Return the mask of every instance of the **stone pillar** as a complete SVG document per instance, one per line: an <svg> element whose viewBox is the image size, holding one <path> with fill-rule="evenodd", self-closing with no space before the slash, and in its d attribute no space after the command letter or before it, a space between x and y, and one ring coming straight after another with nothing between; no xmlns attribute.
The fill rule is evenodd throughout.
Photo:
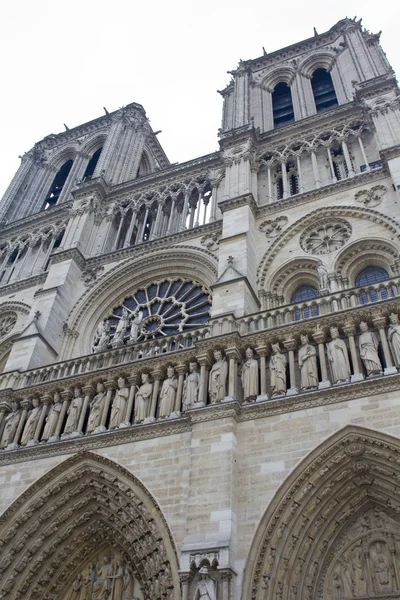
<svg viewBox="0 0 400 600"><path fill-rule="evenodd" d="M328 146L326 147L327 153L331 174L331 178L333 183L335 183L337 182L337 178L334 169L334 167L332 159L331 151L329 147Z"/></svg>
<svg viewBox="0 0 400 600"><path fill-rule="evenodd" d="M355 174L352 164L347 144L343 139L342 144L343 152L348 172L348 177L353 177Z"/></svg>
<svg viewBox="0 0 400 600"><path fill-rule="evenodd" d="M268 193L269 203L273 202L272 189L272 181L271 170L271 166L268 166L268 172L267 170L268 180Z"/></svg>
<svg viewBox="0 0 400 600"><path fill-rule="evenodd" d="M133 406L136 392L136 388L138 387L138 383L139 379L137 374L134 375L127 378L130 384L130 391L126 410L124 420L120 425L120 428L129 427L132 425L131 420Z"/></svg>
<svg viewBox="0 0 400 600"><path fill-rule="evenodd" d="M151 377L152 375L154 381L153 388L153 392L152 396L151 405L150 416L143 422L148 423L154 422L156 419L157 402L159 393L160 383L164 376L164 372L159 369L151 372Z"/></svg>
<svg viewBox="0 0 400 600"><path fill-rule="evenodd" d="M221 600L230 600L230 583L232 576L232 574L228 571L224 571L219 575L221 576L222 586L222 596Z"/></svg>
<svg viewBox="0 0 400 600"><path fill-rule="evenodd" d="M160 222L162 211L162 203L160 200L158 203L156 217L153 229L151 235L151 240L152 240L156 239L159 235Z"/></svg>
<svg viewBox="0 0 400 600"><path fill-rule="evenodd" d="M197 207L196 222L194 223L194 227L198 227L200 223L200 212L202 195L200 191L199 190L198 197ZM172 213L172 209L171 207L171 211Z"/></svg>
<svg viewBox="0 0 400 600"><path fill-rule="evenodd" d="M318 345L318 350L320 366L322 380L319 384L319 389L327 388L331 386L331 382L329 380L326 361L325 351L325 347L326 337L324 331L321 329L314 330L312 335L314 340Z"/></svg>
<svg viewBox="0 0 400 600"><path fill-rule="evenodd" d="M315 150L311 150L311 157L313 172L314 176L315 186L316 188L320 188L321 184L320 177L317 160Z"/></svg>
<svg viewBox="0 0 400 600"><path fill-rule="evenodd" d="M188 600L188 596L189 584L191 580L191 579L190 575L182 574L180 575L182 594L182 600Z"/></svg>
<svg viewBox="0 0 400 600"><path fill-rule="evenodd" d="M112 247L112 251L115 251L117 248L118 250L118 245L122 230L125 221L126 215L126 213L121 211L121 216L119 225L117 233Z"/></svg>
<svg viewBox="0 0 400 600"><path fill-rule="evenodd" d="M363 142L361 136L359 136L358 139L359 144L360 148L366 167L366 172L370 172L371 169L370 168L366 154Z"/></svg>
<svg viewBox="0 0 400 600"><path fill-rule="evenodd" d="M293 339L287 339L283 341L283 346L288 350L289 362L290 383L290 387L286 393L288 396L297 394L298 390L296 385L295 366L294 352L297 347L296 341Z"/></svg>
<svg viewBox="0 0 400 600"><path fill-rule="evenodd" d="M266 380L267 382L266 373L266 359L268 355L268 350L266 344L255 348L257 353L260 358L260 366L259 364L260 372L260 384L261 382L260 391L260 396L258 396L257 400L260 401L264 400L268 400L267 387Z"/></svg>
<svg viewBox="0 0 400 600"><path fill-rule="evenodd" d="M199 402L205 405L207 404L208 394L208 374L211 364L209 358L207 354L197 355L196 358L197 361L200 365L200 377L199 394L198 398Z"/></svg>
<svg viewBox="0 0 400 600"><path fill-rule="evenodd" d="M176 394L174 412L177 413L177 416L180 415L182 408L182 396L184 380L184 377L187 370L186 365L180 363L175 369L178 374L178 385Z"/></svg>
<svg viewBox="0 0 400 600"><path fill-rule="evenodd" d="M107 391L106 393L106 397L102 412L100 426L96 427L94 433L101 433L107 431L106 423L112 398L113 392L116 388L115 382L112 380L110 381L106 381L104 385Z"/></svg>
<svg viewBox="0 0 400 600"><path fill-rule="evenodd" d="M73 395L70 389L61 392L61 396L63 400L63 404L60 413L54 435L48 441L58 441L60 438L61 430L64 423L65 417L68 407Z"/></svg>
<svg viewBox="0 0 400 600"><path fill-rule="evenodd" d="M130 246L134 228L136 222L137 214L137 209L133 209L132 211L132 215L131 219L125 238L123 247L125 248Z"/></svg>
<svg viewBox="0 0 400 600"><path fill-rule="evenodd" d="M90 385L81 387L84 394L84 400L81 413L79 419L76 436L80 436L84 435L83 428L89 404L91 397L95 392L94 388ZM75 437L73 431L71 437Z"/></svg>
<svg viewBox="0 0 400 600"><path fill-rule="evenodd" d="M19 444L27 417L28 412L32 407L32 402L28 399L23 399L20 404L22 410L19 421L12 443L8 445L7 449L16 449L20 447Z"/></svg>
<svg viewBox="0 0 400 600"><path fill-rule="evenodd" d="M215 221L216 219L217 203L217 193L219 182L217 181L213 181L211 182L212 186L211 201L210 217L209 221L210 223Z"/></svg>
<svg viewBox="0 0 400 600"><path fill-rule="evenodd" d="M377 329L378 329L384 355L385 361L384 375L396 374L398 371L394 365L392 359L386 335L385 329L386 325L386 321L385 317L381 316L372 319L373 322Z"/></svg>
<svg viewBox="0 0 400 600"><path fill-rule="evenodd" d="M351 382L360 381L364 379L363 373L362 375L354 337L356 332L355 324L351 323L346 323L343 327L343 331L348 339L349 341L350 352L352 361L353 369L353 373L351 376Z"/></svg>
<svg viewBox="0 0 400 600"><path fill-rule="evenodd" d="M186 223L189 206L189 195L187 191L185 194L184 201L184 205L182 213L181 221L179 230L183 232L186 228Z"/></svg>
<svg viewBox="0 0 400 600"><path fill-rule="evenodd" d="M175 210L175 205L176 199L175 196L172 200L170 213L168 223L166 234L167 235L171 234L171 228L173 220L173 218Z"/></svg>
<svg viewBox="0 0 400 600"><path fill-rule="evenodd" d="M301 161L300 156L297 156L297 171L298 175L299 191L300 194L304 192L304 186L301 168Z"/></svg>
<svg viewBox="0 0 400 600"><path fill-rule="evenodd" d="M287 197L289 196L288 185L287 172L286 165L285 161L282 161L281 164L282 181L283 187L283 199L289 198Z"/></svg>
<svg viewBox="0 0 400 600"><path fill-rule="evenodd" d="M238 395L237 384L238 362L241 361L241 355L237 348L233 347L225 350L225 354L229 360L228 387L228 396L225 400L236 400Z"/></svg>

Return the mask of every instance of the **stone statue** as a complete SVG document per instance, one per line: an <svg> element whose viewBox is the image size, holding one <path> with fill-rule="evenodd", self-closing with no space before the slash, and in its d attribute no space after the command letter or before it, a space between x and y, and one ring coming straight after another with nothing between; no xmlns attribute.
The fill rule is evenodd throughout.
<svg viewBox="0 0 400 600"><path fill-rule="evenodd" d="M113 429L118 428L125 418L126 409L130 391L126 384L126 380L121 377L118 380L118 388L115 395L112 406L110 422L109 429Z"/></svg>
<svg viewBox="0 0 400 600"><path fill-rule="evenodd" d="M273 353L271 357L269 365L270 367L270 380L272 396L282 395L286 393L286 370L287 360L285 355L281 353L279 343L275 343L277 344L272 344L272 349Z"/></svg>
<svg viewBox="0 0 400 600"><path fill-rule="evenodd" d="M137 391L136 395L135 404L135 423L139 423L146 419L150 415L151 401L152 397L153 385L149 380L149 376L146 372L141 375L142 384Z"/></svg>
<svg viewBox="0 0 400 600"><path fill-rule="evenodd" d="M129 319L130 319L128 311L124 306L122 309L122 314L120 318L114 334L112 340L112 347L118 347L123 345L126 333L129 323Z"/></svg>
<svg viewBox="0 0 400 600"><path fill-rule="evenodd" d="M341 383L350 381L351 373L346 343L339 338L339 333L337 327L332 327L330 330L332 340L326 345L328 358L330 365L333 383Z"/></svg>
<svg viewBox="0 0 400 600"><path fill-rule="evenodd" d="M94 563L89 563L87 567L83 573L82 584L82 588L80 600L91 600L91 591L93 579L95 574L94 567Z"/></svg>
<svg viewBox="0 0 400 600"><path fill-rule="evenodd" d="M214 353L215 362L210 370L209 379L209 391L211 403L221 402L226 396L226 383L228 371L228 366L225 358L220 350L216 350Z"/></svg>
<svg viewBox="0 0 400 600"><path fill-rule="evenodd" d="M107 556L105 556L103 560L103 565L97 566L93 583L92 596L92 600L106 600L109 598L112 584L112 566Z"/></svg>
<svg viewBox="0 0 400 600"><path fill-rule="evenodd" d="M40 402L38 398L33 398L32 403L33 407L29 413L23 432L21 439L21 445L25 446L30 440L34 438L36 427L39 420L41 409Z"/></svg>
<svg viewBox="0 0 400 600"><path fill-rule="evenodd" d="M393 583L394 575L392 562L388 553L386 545L378 541L371 552L372 566L372 577L376 593L383 593L393 591Z"/></svg>
<svg viewBox="0 0 400 600"><path fill-rule="evenodd" d="M255 400L258 395L259 391L258 363L254 356L253 349L247 348L245 352L246 360L242 366L242 373L241 377L244 396L244 400Z"/></svg>
<svg viewBox="0 0 400 600"><path fill-rule="evenodd" d="M189 372L186 376L184 383L183 390L183 409L184 411L192 407L196 403L198 402L198 397L200 381L200 377L198 371L198 366L197 362L189 362Z"/></svg>
<svg viewBox="0 0 400 600"><path fill-rule="evenodd" d="M351 563L347 552L345 552L341 561L340 561L342 581L343 583L343 593L344 597L353 597L353 581L352 574L350 569Z"/></svg>
<svg viewBox="0 0 400 600"><path fill-rule="evenodd" d="M200 579L196 587L194 596L193 600L216 600L216 585L213 579L211 579L208 573L208 569L205 565L199 569Z"/></svg>
<svg viewBox="0 0 400 600"><path fill-rule="evenodd" d="M316 352L315 347L309 343L308 335L300 335L301 343L302 344L298 352L298 361L301 377L301 390L314 389L318 387L318 374Z"/></svg>
<svg viewBox="0 0 400 600"><path fill-rule="evenodd" d="M325 266L321 260L318 260L317 267L318 274L320 282L320 289L324 290L329 289L328 278L328 274L327 270Z"/></svg>
<svg viewBox="0 0 400 600"><path fill-rule="evenodd" d="M364 558L360 547L358 545L353 552L353 556L352 563L354 579L354 590L355 596L366 596L367 592L366 576L364 570Z"/></svg>
<svg viewBox="0 0 400 600"><path fill-rule="evenodd" d="M91 401L90 404L90 411L87 426L87 433L92 433L101 422L102 413L105 402L106 394L104 390L104 383L98 382L96 389L97 393Z"/></svg>
<svg viewBox="0 0 400 600"><path fill-rule="evenodd" d="M92 348L92 352L101 352L106 350L110 342L110 325L108 321L102 321L99 325L96 332L94 339Z"/></svg>
<svg viewBox="0 0 400 600"><path fill-rule="evenodd" d="M72 586L71 592L68 597L68 600L80 600L81 596L82 586L82 576L83 575L79 574L78 575L74 582Z"/></svg>
<svg viewBox="0 0 400 600"><path fill-rule="evenodd" d="M17 401L11 401L11 412L9 412L5 418L5 423L0 443L0 448L5 448L12 443L17 429L20 417L20 413L19 406Z"/></svg>
<svg viewBox="0 0 400 600"><path fill-rule="evenodd" d="M112 586L111 595L109 596L109 600L125 600L124 593L124 568L123 561L117 559L116 563L115 570L112 580Z"/></svg>
<svg viewBox="0 0 400 600"><path fill-rule="evenodd" d="M390 325L388 329L388 337L396 367L400 367L400 328L399 319L397 314L392 313L389 317Z"/></svg>
<svg viewBox="0 0 400 600"><path fill-rule="evenodd" d="M169 366L167 370L167 378L163 382L160 395L159 417L162 418L168 417L174 410L175 400L178 383L173 366Z"/></svg>
<svg viewBox="0 0 400 600"><path fill-rule="evenodd" d="M369 331L368 324L363 321L360 324L360 328L361 334L359 338L359 346L360 356L363 362L367 372L367 376L379 375L383 373L382 365L379 358L377 351L379 344L378 338L374 333Z"/></svg>
<svg viewBox="0 0 400 600"><path fill-rule="evenodd" d="M83 399L81 395L81 390L78 388L74 388L74 397L71 402L68 408L67 413L67 421L64 430L64 434L70 434L77 430L79 419L83 404Z"/></svg>
<svg viewBox="0 0 400 600"><path fill-rule="evenodd" d="M124 571L124 578L123 576L124 584L124 597L123 595L124 600L133 600L134 588L134 579L132 571L130 567L126 567Z"/></svg>
<svg viewBox="0 0 400 600"><path fill-rule="evenodd" d="M132 321L131 319L130 336L129 341L132 343L136 342L140 333L141 325L142 320L143 322L143 311L137 308L133 313L131 316Z"/></svg>
<svg viewBox="0 0 400 600"><path fill-rule="evenodd" d="M59 416L62 408L62 404L60 395L57 391L54 395L54 401L50 408L46 419L46 423L42 437L42 440L47 441L54 435L57 425Z"/></svg>

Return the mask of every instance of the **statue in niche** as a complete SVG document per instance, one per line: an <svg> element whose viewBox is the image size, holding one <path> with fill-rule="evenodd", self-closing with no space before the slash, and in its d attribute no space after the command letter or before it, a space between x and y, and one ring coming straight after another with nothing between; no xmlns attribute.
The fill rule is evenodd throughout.
<svg viewBox="0 0 400 600"><path fill-rule="evenodd" d="M68 596L68 600L81 600L82 586L82 575L80 574L79 573L72 586L72 587L70 595Z"/></svg>
<svg viewBox="0 0 400 600"><path fill-rule="evenodd" d="M393 591L394 572L392 562L387 550L387 546L381 542L377 542L373 548L371 548L372 576L376 593L381 593Z"/></svg>
<svg viewBox="0 0 400 600"><path fill-rule="evenodd" d="M59 416L62 408L62 404L60 395L57 391L54 395L54 401L50 408L49 412L46 419L46 423L42 437L42 440L47 441L54 435L57 425Z"/></svg>
<svg viewBox="0 0 400 600"><path fill-rule="evenodd" d="M137 340L140 333L141 327L141 323L143 320L143 311L138 308L132 313L131 317L131 321L130 334L129 341L134 344Z"/></svg>
<svg viewBox="0 0 400 600"><path fill-rule="evenodd" d="M97 352L101 352L106 350L110 342L110 325L108 321L102 321L99 325L96 332L93 343L92 350L93 353Z"/></svg>
<svg viewBox="0 0 400 600"><path fill-rule="evenodd" d="M118 380L118 388L115 395L112 406L110 422L109 429L113 429L118 428L125 418L126 409L130 391L126 384L126 380L121 376Z"/></svg>
<svg viewBox="0 0 400 600"><path fill-rule="evenodd" d="M0 443L0 448L5 448L12 443L17 429L20 418L20 414L19 405L17 401L11 401L11 412L8 413L5 419L5 423Z"/></svg>
<svg viewBox="0 0 400 600"><path fill-rule="evenodd" d="M301 390L314 389L318 387L318 372L317 365L316 350L314 346L310 344L308 335L300 335L301 343L302 344L298 352L298 361L301 377Z"/></svg>
<svg viewBox="0 0 400 600"><path fill-rule="evenodd" d="M270 379L272 397L273 396L281 395L286 393L286 370L287 360L285 355L281 352L280 348L279 343L275 343L277 344L272 344L272 354L269 365L270 367Z"/></svg>
<svg viewBox="0 0 400 600"><path fill-rule="evenodd" d="M109 599L111 589L112 585L112 573L113 569L109 559L106 555L103 559L103 563L101 566L97 566L95 570L95 574L93 584L92 596L92 600L105 600Z"/></svg>
<svg viewBox="0 0 400 600"><path fill-rule="evenodd" d="M246 359L242 366L242 373L241 377L244 396L244 400L254 400L257 398L259 391L258 362L254 357L254 353L251 348L247 348L245 352Z"/></svg>
<svg viewBox="0 0 400 600"><path fill-rule="evenodd" d="M153 385L149 380L149 376L147 373L143 373L141 377L142 383L138 390L136 394L135 405L135 423L139 423L143 421L150 415L151 401L152 397Z"/></svg>
<svg viewBox="0 0 400 600"><path fill-rule="evenodd" d="M21 440L21 445L25 446L28 442L34 438L36 427L39 420L41 409L40 402L38 398L34 398L32 401L33 407L29 413L23 432Z"/></svg>
<svg viewBox="0 0 400 600"><path fill-rule="evenodd" d="M324 264L321 260L318 260L317 267L318 274L320 283L320 289L323 290L328 290L329 288L328 277L328 273L326 268Z"/></svg>
<svg viewBox="0 0 400 600"><path fill-rule="evenodd" d="M91 600L91 594L92 584L95 572L94 570L95 568L94 564L91 561L86 568L83 573L82 584L82 589L81 596L79 600Z"/></svg>
<svg viewBox="0 0 400 600"><path fill-rule="evenodd" d="M64 434L70 434L75 431L77 431L79 419L83 404L83 399L81 395L81 390L78 388L74 388L74 397L71 402L68 408L67 413L67 421L64 430Z"/></svg>
<svg viewBox="0 0 400 600"><path fill-rule="evenodd" d="M360 324L360 328L361 334L359 338L359 346L360 356L363 362L367 372L367 376L379 375L383 373L382 366L377 351L379 344L378 338L375 333L369 331L368 324L363 321Z"/></svg>
<svg viewBox="0 0 400 600"><path fill-rule="evenodd" d="M341 383L350 381L351 373L346 343L339 337L338 327L332 327L330 330L332 340L326 345L328 358L330 365L333 383Z"/></svg>
<svg viewBox="0 0 400 600"><path fill-rule="evenodd" d="M194 404L198 402L198 398L200 381L200 376L198 372L198 366L197 362L189 362L189 372L186 376L184 383L183 390L183 411L187 410L194 406Z"/></svg>
<svg viewBox="0 0 400 600"><path fill-rule="evenodd" d="M175 399L178 383L177 379L175 375L175 371L173 367L169 366L167 370L167 378L163 382L160 395L159 417L162 418L168 417L174 410Z"/></svg>
<svg viewBox="0 0 400 600"><path fill-rule="evenodd" d="M367 594L367 585L366 578L364 570L364 557L361 548L357 545L353 551L352 563L354 582L354 596L363 596Z"/></svg>
<svg viewBox="0 0 400 600"><path fill-rule="evenodd" d="M199 569L200 579L197 584L195 591L193 600L216 600L216 585L214 580L209 576L208 569L205 565Z"/></svg>
<svg viewBox="0 0 400 600"><path fill-rule="evenodd" d="M396 367L400 367L400 328L399 319L397 314L392 313L389 317L390 325L388 329L388 337Z"/></svg>
<svg viewBox="0 0 400 600"><path fill-rule="evenodd" d="M105 402L106 394L104 390L104 383L98 382L96 389L97 393L91 401L90 404L90 411L87 426L87 433L91 433L100 425L103 409Z"/></svg>
<svg viewBox="0 0 400 600"><path fill-rule="evenodd" d="M212 366L209 376L209 391L211 403L221 402L226 396L226 383L228 371L228 366L225 358L220 350L214 350L214 356L215 362Z"/></svg>
<svg viewBox="0 0 400 600"><path fill-rule="evenodd" d="M130 318L128 311L125 307L123 307L121 317L119 317L119 321L112 339L112 347L118 347L123 345Z"/></svg>
<svg viewBox="0 0 400 600"><path fill-rule="evenodd" d="M117 559L114 573L112 579L112 586L111 595L109 596L109 600L124 600L125 596L124 595L124 566L123 561Z"/></svg>

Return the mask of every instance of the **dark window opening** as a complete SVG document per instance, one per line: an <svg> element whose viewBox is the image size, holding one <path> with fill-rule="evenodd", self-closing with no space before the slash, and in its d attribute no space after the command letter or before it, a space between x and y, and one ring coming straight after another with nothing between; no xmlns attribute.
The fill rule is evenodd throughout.
<svg viewBox="0 0 400 600"><path fill-rule="evenodd" d="M375 283L388 279L389 275L385 269L374 266L369 266L360 272L357 276L355 282L356 286L363 286ZM362 291L360 294L360 298L361 304L367 304L370 302L374 302L388 299L389 295L393 298L394 292L392 288L389 289L389 294L386 288L382 287L377 290L370 290L367 292Z"/></svg>
<svg viewBox="0 0 400 600"><path fill-rule="evenodd" d="M276 182L277 198L279 200L283 198L283 181L281 177L279 177Z"/></svg>
<svg viewBox="0 0 400 600"><path fill-rule="evenodd" d="M68 160L59 170L54 179L42 208L42 210L45 210L52 206L56 205L69 174L73 164L73 160Z"/></svg>
<svg viewBox="0 0 400 600"><path fill-rule="evenodd" d="M153 216L149 215L145 224L144 229L143 227L142 241L148 241L150 238L151 229L152 221L152 217Z"/></svg>
<svg viewBox="0 0 400 600"><path fill-rule="evenodd" d="M100 157L100 155L102 151L102 147L100 147L92 156L89 161L84 174L83 179L84 180L91 179L92 177Z"/></svg>
<svg viewBox="0 0 400 600"><path fill-rule="evenodd" d="M321 112L332 108L338 106L338 102L330 73L324 69L320 68L313 72L311 81L314 98L317 112Z"/></svg>
<svg viewBox="0 0 400 600"><path fill-rule="evenodd" d="M298 194L299 192L298 178L297 174L293 173L290 173L288 179L289 179L289 183L290 193L292 195Z"/></svg>
<svg viewBox="0 0 400 600"><path fill-rule="evenodd" d="M307 285L303 285L298 288L292 296L291 303L298 303L313 299L318 297L318 290L311 286ZM294 312L294 320L298 320L310 318L310 316L318 316L319 313L319 309L317 305L313 305L311 308L306 306L301 309L297 308Z"/></svg>
<svg viewBox="0 0 400 600"><path fill-rule="evenodd" d="M294 113L291 92L290 88L286 83L282 82L276 86L272 95L273 114L274 126L276 128L283 126L294 121Z"/></svg>

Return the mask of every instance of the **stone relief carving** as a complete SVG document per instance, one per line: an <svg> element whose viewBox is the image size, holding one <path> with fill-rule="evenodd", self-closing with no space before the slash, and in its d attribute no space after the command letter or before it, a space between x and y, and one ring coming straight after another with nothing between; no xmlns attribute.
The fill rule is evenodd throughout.
<svg viewBox="0 0 400 600"><path fill-rule="evenodd" d="M328 271L326 267L323 262L319 259L317 266L317 270L320 283L320 290L329 290L328 275Z"/></svg>
<svg viewBox="0 0 400 600"><path fill-rule="evenodd" d="M388 337L389 343L391 347L394 360L397 367L400 367L400 327L398 315L393 312L389 317L390 324L388 330Z"/></svg>
<svg viewBox="0 0 400 600"><path fill-rule="evenodd" d="M211 403L221 402L226 396L226 383L228 372L228 365L226 359L220 350L214 350L214 357L215 361L210 371L209 378L209 394Z"/></svg>
<svg viewBox="0 0 400 600"><path fill-rule="evenodd" d="M93 342L92 352L100 352L106 350L109 344L111 335L110 332L110 324L106 321L101 321L96 331Z"/></svg>
<svg viewBox="0 0 400 600"><path fill-rule="evenodd" d="M83 400L80 388L74 388L74 396L71 402L68 407L67 412L67 419L64 431L63 437L68 437L74 432L78 431L78 424L83 404Z"/></svg>
<svg viewBox="0 0 400 600"><path fill-rule="evenodd" d="M169 416L174 410L175 400L178 383L173 366L169 366L167 370L167 378L163 382L160 393L159 417L164 418Z"/></svg>
<svg viewBox="0 0 400 600"><path fill-rule="evenodd" d="M285 355L281 351L279 343L272 344L272 354L269 365L270 369L270 378L271 392L272 396L278 396L286 393L287 386L286 377L286 370L287 360Z"/></svg>
<svg viewBox="0 0 400 600"><path fill-rule="evenodd" d="M300 335L301 343L302 344L298 352L298 360L301 377L301 390L314 389L318 387L318 372L317 365L316 350L314 346L310 344L308 335Z"/></svg>
<svg viewBox="0 0 400 600"><path fill-rule="evenodd" d="M42 437L42 440L47 441L53 436L56 430L57 425L60 413L62 408L62 404L60 395L57 391L54 395L54 402L52 403L46 419L46 423Z"/></svg>
<svg viewBox="0 0 400 600"><path fill-rule="evenodd" d="M39 420L42 407L38 398L33 398L32 403L33 407L29 413L24 428L21 440L21 445L26 446L30 441L34 439L35 432L37 424Z"/></svg>
<svg viewBox="0 0 400 600"><path fill-rule="evenodd" d="M304 251L310 254L317 255L321 255L328 254L342 247L350 238L352 230L350 223L342 219L336 219L334 220L327 220L325 223L307 228L303 233L300 239L300 244Z"/></svg>
<svg viewBox="0 0 400 600"><path fill-rule="evenodd" d="M17 315L13 312L7 312L1 316L0 319L0 338L8 334L14 327L17 321Z"/></svg>
<svg viewBox="0 0 400 600"><path fill-rule="evenodd" d="M361 190L356 193L354 197L356 201L362 204L367 207L372 207L377 205L381 203L382 198L387 191L386 186L382 185L376 185L367 190Z"/></svg>
<svg viewBox="0 0 400 600"><path fill-rule="evenodd" d="M198 363L193 361L189 363L189 372L186 376L184 381L183 392L183 410L189 409L198 404L198 399L200 380L200 376L198 370Z"/></svg>
<svg viewBox="0 0 400 600"><path fill-rule="evenodd" d="M360 356L364 364L368 376L378 375L383 373L383 369L377 352L379 344L378 338L374 332L370 332L366 322L362 321L360 324L361 335L359 337L359 344Z"/></svg>
<svg viewBox="0 0 400 600"><path fill-rule="evenodd" d="M210 252L215 252L218 250L219 246L219 242L222 235L222 232L218 231L208 235L204 236L200 239L200 243L208 249L206 250L212 251Z"/></svg>
<svg viewBox="0 0 400 600"><path fill-rule="evenodd" d="M327 354L330 365L332 378L333 383L341 383L350 381L351 373L347 347L345 341L339 338L339 332L336 327L332 327L330 330L332 340L326 344Z"/></svg>
<svg viewBox="0 0 400 600"><path fill-rule="evenodd" d="M267 220L263 222L259 225L259 230L265 233L267 238L275 238L280 234L284 227L288 222L288 218L285 216L280 216L275 219L271 220Z"/></svg>
<svg viewBox="0 0 400 600"><path fill-rule="evenodd" d="M102 266L98 266L100 267L96 267L88 269L82 272L81 277L81 278L86 286L90 285L98 279L104 271L104 267Z"/></svg>
<svg viewBox="0 0 400 600"><path fill-rule="evenodd" d="M153 388L153 384L149 380L149 376L146 372L141 375L142 384L139 388L136 393L135 412L135 423L139 423L145 420L150 414L151 403Z"/></svg>
<svg viewBox="0 0 400 600"><path fill-rule="evenodd" d="M91 433L95 432L96 428L100 426L102 414L105 402L106 396L104 389L104 383L99 382L96 387L96 394L93 398L90 403L90 409L88 421L87 426L87 433Z"/></svg>
<svg viewBox="0 0 400 600"><path fill-rule="evenodd" d="M12 444L14 436L16 432L20 417L19 405L17 401L11 401L11 412L8 413L5 419L5 423L3 431L0 442L0 448L6 448L8 444Z"/></svg>
<svg viewBox="0 0 400 600"><path fill-rule="evenodd" d="M247 348L245 352L246 359L242 366L242 373L241 377L244 396L244 400L255 400L259 393L258 363L254 357L254 353L251 348Z"/></svg>
<svg viewBox="0 0 400 600"><path fill-rule="evenodd" d="M124 422L129 395L129 389L126 385L126 380L121 377L118 380L118 388L116 391L112 406L110 422L109 429L115 429L119 427Z"/></svg>

